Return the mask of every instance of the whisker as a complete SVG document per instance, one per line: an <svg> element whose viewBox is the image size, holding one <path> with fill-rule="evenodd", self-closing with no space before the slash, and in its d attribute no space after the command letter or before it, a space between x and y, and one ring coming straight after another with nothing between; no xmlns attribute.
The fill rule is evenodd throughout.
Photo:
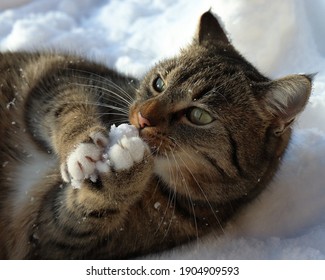
<svg viewBox="0 0 325 280"><path fill-rule="evenodd" d="M222 225L213 208L201 185L197 180L193 173L188 166L184 160L180 157L179 157L185 167L188 171L198 187L211 210L216 220L220 227L220 228L224 233L224 230ZM175 141L175 143L188 157L194 164L195 162L190 154L188 154L188 152Z"/></svg>
<svg viewBox="0 0 325 280"><path fill-rule="evenodd" d="M169 206L170 207L172 206L173 208L171 216L169 220L169 223L167 229L165 230L165 234L163 238L164 239L166 238L172 224L174 215L175 215L175 205L173 205L173 203L175 204L176 202L176 200L177 190L175 185L175 189L173 191L173 195L170 201ZM169 165L168 163L169 169L169 173L171 176L175 176L170 164L170 161L168 156L166 153L166 155L168 159ZM166 211L168 209L167 207ZM177 176L177 173L176 174Z"/></svg>
<svg viewBox="0 0 325 280"><path fill-rule="evenodd" d="M97 89L101 90L104 94L105 92L113 95L114 96L118 98L118 100L122 101L129 106L130 105L132 104L133 100L134 99L129 100L120 95L113 91L109 89L99 86L94 85L84 84L73 82L69 84L83 87L87 87L95 89ZM113 98L112 97L110 94L109 98ZM111 99L107 99L105 100L109 100ZM107 96L104 97L107 98Z"/></svg>
<svg viewBox="0 0 325 280"><path fill-rule="evenodd" d="M120 86L111 80L104 76L102 76L96 73L84 70L73 68L66 68L66 70L70 70L76 72L87 74L91 77L78 76L80 77L78 78L84 78L84 79L96 81L112 87L114 88L125 95L132 101L134 98ZM134 80L132 78L128 84L130 85L132 84ZM95 79L93 78L94 76L98 78L99 79Z"/></svg>
<svg viewBox="0 0 325 280"><path fill-rule="evenodd" d="M129 111L128 110L128 109L123 108L112 105L107 104L98 102L93 102L83 101L85 102L79 101L65 101L61 103L62 105L67 104L75 104L86 105L90 105L107 108L110 109L123 113L128 116Z"/></svg>
<svg viewBox="0 0 325 280"><path fill-rule="evenodd" d="M188 186L186 180L178 162L174 154L175 153L172 153L174 160L175 163L179 172L180 173L182 178L182 182L184 182L184 186L188 195L187 197L193 214L194 224L196 232L196 237L198 241L199 236L198 231L198 227L196 217L195 208L192 200L190 194Z"/></svg>
<svg viewBox="0 0 325 280"><path fill-rule="evenodd" d="M173 199L172 193L172 189L170 187L169 189L169 195L167 204L162 217L161 221L158 225L157 229L155 233L157 233L160 229L164 223L165 221L166 215L167 217L168 209L169 209L171 204L171 200ZM169 162L170 161L168 156L166 153L169 169L169 175L172 176L173 176L172 170L171 170L170 166L171 166ZM164 239L167 235L167 232L164 237ZM175 189L174 191L174 196L175 194Z"/></svg>

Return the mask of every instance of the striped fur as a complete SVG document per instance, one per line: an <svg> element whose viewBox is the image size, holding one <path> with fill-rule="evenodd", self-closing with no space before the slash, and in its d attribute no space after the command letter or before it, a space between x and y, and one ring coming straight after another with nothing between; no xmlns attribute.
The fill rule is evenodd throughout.
<svg viewBox="0 0 325 280"><path fill-rule="evenodd" d="M71 55L42 53L0 53L0 257L11 259L125 259L158 252L191 241L210 232L221 233L226 223L244 205L264 189L276 171L290 138L291 124L307 103L311 90L311 76L294 75L273 81L263 76L233 48L214 15L208 12L201 16L198 31L191 45L174 58L163 61L149 71L142 81L118 73L104 66ZM129 169L102 173L96 183L84 179L81 189L75 189L61 178L60 167L79 143L92 143L94 132L107 135L110 125L129 122L138 127L141 138L152 148L141 161ZM197 107L207 113L211 122L199 125L189 116Z"/></svg>

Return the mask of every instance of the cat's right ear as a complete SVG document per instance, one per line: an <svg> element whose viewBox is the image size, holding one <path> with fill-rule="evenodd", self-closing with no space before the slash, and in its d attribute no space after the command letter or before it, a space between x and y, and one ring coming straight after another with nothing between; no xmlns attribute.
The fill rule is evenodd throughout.
<svg viewBox="0 0 325 280"><path fill-rule="evenodd" d="M203 44L210 44L216 42L221 42L229 45L229 41L225 32L218 19L214 16L210 10L209 10L202 15L200 19L199 24L195 38L195 40L198 44L202 45Z"/></svg>
<svg viewBox="0 0 325 280"><path fill-rule="evenodd" d="M302 112L308 101L312 90L312 81L313 75L291 75L280 79L269 82L264 88L266 91L262 99L263 107L272 115L273 131L276 136L279 136L284 133L286 129L290 126L297 116L298 114Z"/></svg>

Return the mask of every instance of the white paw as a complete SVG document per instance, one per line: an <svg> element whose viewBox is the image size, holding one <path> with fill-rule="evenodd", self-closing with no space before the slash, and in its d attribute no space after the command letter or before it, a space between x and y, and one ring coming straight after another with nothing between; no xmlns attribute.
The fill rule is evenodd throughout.
<svg viewBox="0 0 325 280"><path fill-rule="evenodd" d="M99 132L91 134L92 143L80 143L68 157L65 163L61 164L61 176L65 182L71 182L71 185L75 188L80 188L80 187L84 179L89 179L95 183L100 173L106 173L110 171L111 167L117 171L130 169L134 164L142 161L146 152L149 152L149 146L139 137L137 129L131 125L123 124L117 127L113 125L109 134L110 142L108 139L103 133Z"/></svg>
<svg viewBox="0 0 325 280"><path fill-rule="evenodd" d="M108 162L103 153L105 148L108 144L108 140L103 133L99 132L90 135L90 136L94 143L80 143L72 153L68 157L65 163L61 164L61 176L65 182L71 182L72 186L78 189L82 183L84 179L89 179L96 183L97 177L99 172L107 172L110 170Z"/></svg>
<svg viewBox="0 0 325 280"><path fill-rule="evenodd" d="M132 167L136 163L138 163L142 161L144 157L146 150L148 153L149 149L147 144L140 138L136 136L133 136L127 139L127 136L123 136L118 142L109 148L108 153L108 157L110 161L111 166L117 171L122 170L126 170Z"/></svg>

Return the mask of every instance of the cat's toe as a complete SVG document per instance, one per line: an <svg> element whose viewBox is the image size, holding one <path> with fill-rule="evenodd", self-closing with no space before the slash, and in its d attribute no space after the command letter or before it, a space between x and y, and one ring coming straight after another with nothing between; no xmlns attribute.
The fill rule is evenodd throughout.
<svg viewBox="0 0 325 280"><path fill-rule="evenodd" d="M71 181L74 187L79 187L83 180L88 179L95 181L97 180L98 173L103 172L109 171L109 166L105 159L102 158L103 150L96 145L92 143L80 143L77 147L68 157L66 162L66 166L61 167L61 171L62 177L64 181Z"/></svg>
<svg viewBox="0 0 325 280"><path fill-rule="evenodd" d="M147 145L141 138L137 137L132 137L128 138L124 136L118 143L114 145L109 149L108 154L110 161L112 167L117 171L130 169L134 164L142 161L144 157L146 150L148 153L149 149Z"/></svg>
<svg viewBox="0 0 325 280"><path fill-rule="evenodd" d="M108 135L100 131L93 131L95 132L91 132L90 135L89 135L95 145L99 148L104 149L108 146L109 142L109 141L107 136Z"/></svg>
<svg viewBox="0 0 325 280"><path fill-rule="evenodd" d="M60 170L61 176L64 182L68 183L69 181L70 183L70 178L71 180L66 163L62 163L60 166Z"/></svg>
<svg viewBox="0 0 325 280"><path fill-rule="evenodd" d="M133 161L137 163L143 160L145 153L145 152L149 152L149 148L147 144L140 138L139 137L135 137L127 138L125 137L121 139L121 144L124 148L124 149L128 150Z"/></svg>
<svg viewBox="0 0 325 280"><path fill-rule="evenodd" d="M94 172L96 164L95 164L101 157L101 152L95 145L88 143L81 143L70 155L67 160L68 170L71 176L75 179L80 180L84 178L87 178Z"/></svg>

